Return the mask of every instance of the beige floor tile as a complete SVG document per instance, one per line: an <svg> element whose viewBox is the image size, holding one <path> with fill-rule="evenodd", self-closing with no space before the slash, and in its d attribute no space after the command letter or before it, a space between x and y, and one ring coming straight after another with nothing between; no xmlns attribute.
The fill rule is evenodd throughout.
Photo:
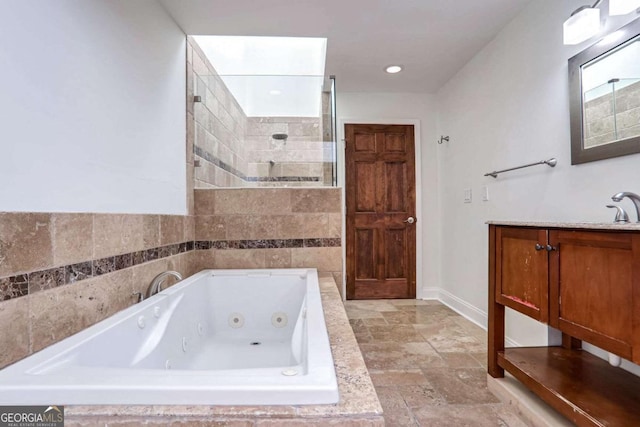
<svg viewBox="0 0 640 427"><path fill-rule="evenodd" d="M435 406L416 409L412 411L413 415L420 426L439 427L525 427L526 425L515 413L502 405L447 405L445 406Z"/></svg>
<svg viewBox="0 0 640 427"><path fill-rule="evenodd" d="M378 301L348 301L346 305L349 318L384 411L386 426L480 426L521 427L526 425L512 408L499 402L486 388L487 332L437 301L398 300Z"/></svg>
<svg viewBox="0 0 640 427"><path fill-rule="evenodd" d="M382 314L378 311L370 309L363 308L356 306L350 305L346 305L346 310L347 314L350 319L362 319L379 318L383 319Z"/></svg>
<svg viewBox="0 0 640 427"><path fill-rule="evenodd" d="M449 353L444 353L444 352L439 355L441 355L446 365L451 368L476 368L483 367L479 361L471 354L467 353L457 353L453 352Z"/></svg>
<svg viewBox="0 0 640 427"><path fill-rule="evenodd" d="M400 306L409 307L421 306L432 305L440 305L442 304L435 300L425 300L403 299L397 300L388 300L389 303L395 306L402 307Z"/></svg>
<svg viewBox="0 0 640 427"><path fill-rule="evenodd" d="M377 317L373 318L365 318L361 320L363 320L363 324L367 326L388 326L389 324L385 318L383 317Z"/></svg>
<svg viewBox="0 0 640 427"><path fill-rule="evenodd" d="M443 405L447 404L446 399L430 384L425 384L419 385L398 386L397 389L407 406L411 408L417 408L436 405Z"/></svg>
<svg viewBox="0 0 640 427"><path fill-rule="evenodd" d="M374 386L386 386L409 385L413 385L428 384L429 382L421 370L417 369L411 369L409 370L370 370L370 375Z"/></svg>
<svg viewBox="0 0 640 427"><path fill-rule="evenodd" d="M434 368L430 369L423 369L425 377L428 381L446 400L450 404L471 404L498 403L499 401L488 389L486 383L486 371L482 368L459 368L455 369L447 368Z"/></svg>
<svg viewBox="0 0 640 427"><path fill-rule="evenodd" d="M386 326L372 326L368 327L369 331L375 340L384 341L407 342L425 342L424 336L414 329L413 325L388 325Z"/></svg>
<svg viewBox="0 0 640 427"><path fill-rule="evenodd" d="M385 427L415 427L419 426L415 420L412 413L409 409L396 409L398 410L384 411L383 415L385 420Z"/></svg>
<svg viewBox="0 0 640 427"><path fill-rule="evenodd" d="M402 395L396 386L377 386L376 391L382 407L385 412L389 411L402 410L407 409L407 405Z"/></svg>

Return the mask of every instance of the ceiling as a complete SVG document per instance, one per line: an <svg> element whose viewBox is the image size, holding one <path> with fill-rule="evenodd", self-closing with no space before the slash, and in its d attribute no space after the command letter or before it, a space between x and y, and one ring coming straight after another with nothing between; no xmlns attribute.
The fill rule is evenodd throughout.
<svg viewBox="0 0 640 427"><path fill-rule="evenodd" d="M159 0L185 33L191 35L221 35L327 37L326 75L336 75L338 89L342 92L411 92L434 93L458 71L512 19L519 13L530 0L270 0ZM392 63L404 65L404 71L394 75L385 73L384 68Z"/></svg>

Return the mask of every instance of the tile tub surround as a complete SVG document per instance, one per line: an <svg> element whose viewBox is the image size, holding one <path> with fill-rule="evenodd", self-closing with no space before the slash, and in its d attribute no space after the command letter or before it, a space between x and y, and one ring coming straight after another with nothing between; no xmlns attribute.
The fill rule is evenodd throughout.
<svg viewBox="0 0 640 427"><path fill-rule="evenodd" d="M323 307L337 374L340 394L340 403L333 405L276 406L184 406L180 405L130 406L65 406L65 420L67 426L95 425L114 426L148 425L153 426L195 426L214 425L237 426L340 426L348 427L383 426L382 410L342 304L333 277L326 275L320 277L320 282Z"/></svg>
<svg viewBox="0 0 640 427"><path fill-rule="evenodd" d="M203 268L213 257L216 268L263 268L276 267L280 268L297 267L317 268L319 272L330 272L338 283L342 284L342 249L341 245L342 223L341 188L264 188L258 189L244 188L240 189L195 189L195 230L196 240L213 242L211 248L205 244L201 248L209 251L198 255ZM220 251L225 245L224 241L235 241L236 247Z"/></svg>
<svg viewBox="0 0 640 427"><path fill-rule="evenodd" d="M156 274L169 269L177 270L186 276L194 273L191 261L193 257L195 220L191 217L160 215L91 214L79 213L6 213L0 213L0 326L4 330L0 337L0 367L5 366L77 332L135 303L134 292L144 292L148 283Z"/></svg>
<svg viewBox="0 0 640 427"><path fill-rule="evenodd" d="M185 277L206 268L274 268L307 267L330 273L340 284L342 279L340 189L311 189L296 191L289 189L242 189L217 194L198 191L197 216L69 213L0 213L0 324L4 330L0 337L0 367L5 366L77 332L135 303L134 292L144 292L148 283L157 274L168 269L177 270Z"/></svg>
<svg viewBox="0 0 640 427"><path fill-rule="evenodd" d="M188 252L194 249L195 220L189 217L165 215L89 214L61 213L8 213L0 213L0 301L21 297L138 265L147 262Z"/></svg>

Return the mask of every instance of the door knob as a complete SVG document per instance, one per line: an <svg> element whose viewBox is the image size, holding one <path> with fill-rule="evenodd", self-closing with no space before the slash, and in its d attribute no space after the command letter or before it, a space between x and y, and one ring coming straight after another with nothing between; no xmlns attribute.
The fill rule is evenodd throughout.
<svg viewBox="0 0 640 427"><path fill-rule="evenodd" d="M539 251L545 249L545 246L542 245L538 243L536 243L535 248L536 251Z"/></svg>
<svg viewBox="0 0 640 427"><path fill-rule="evenodd" d="M412 224L416 221L415 220L414 218L410 216L410 218L409 216L406 220L402 221L405 223Z"/></svg>

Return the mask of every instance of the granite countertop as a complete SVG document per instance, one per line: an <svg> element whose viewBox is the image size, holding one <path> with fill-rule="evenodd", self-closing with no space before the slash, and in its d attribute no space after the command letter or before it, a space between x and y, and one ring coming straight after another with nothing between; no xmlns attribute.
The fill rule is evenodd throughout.
<svg viewBox="0 0 640 427"><path fill-rule="evenodd" d="M90 424L98 424L111 426L144 424L149 425L205 425L199 423L215 421L231 425L264 425L275 426L284 420L298 420L310 425L340 424L346 426L383 426L382 409L346 314L343 303L333 278L329 275L320 277L320 287L324 313L337 375L340 397L339 403L326 405L300 405L294 406L274 405L270 406L142 405L137 406L117 405L91 406L65 406L65 423L70 426Z"/></svg>
<svg viewBox="0 0 640 427"><path fill-rule="evenodd" d="M588 229L609 230L619 230L640 231L640 223L633 222L627 223L622 223L584 222L555 222L533 221L514 221L490 220L485 223L489 225L515 226L528 227L555 228Z"/></svg>

